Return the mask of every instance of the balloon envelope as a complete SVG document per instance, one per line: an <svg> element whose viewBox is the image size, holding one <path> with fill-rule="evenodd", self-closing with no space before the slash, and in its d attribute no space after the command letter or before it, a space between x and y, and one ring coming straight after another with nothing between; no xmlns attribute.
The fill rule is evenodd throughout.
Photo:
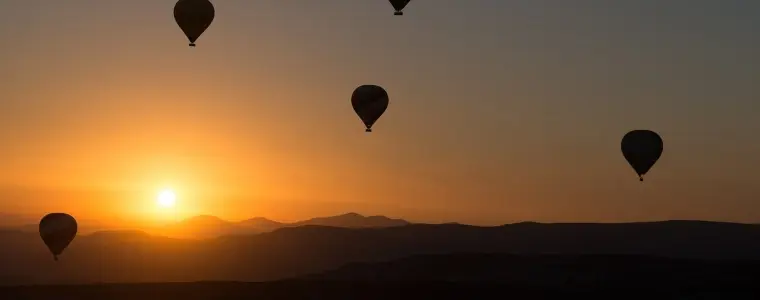
<svg viewBox="0 0 760 300"><path fill-rule="evenodd" d="M395 10L395 15L403 15L403 13L402 11L407 5L411 0L389 0L389 1Z"/></svg>
<svg viewBox="0 0 760 300"><path fill-rule="evenodd" d="M366 129L366 132L371 132L371 129L374 124L387 109L389 102L389 98L387 92L382 87L375 85L363 85L356 88L353 93L351 98L351 102L354 110L365 125Z"/></svg>
<svg viewBox="0 0 760 300"><path fill-rule="evenodd" d="M69 245L76 235L78 226L76 220L70 215L63 213L51 213L42 218L39 224L39 232L43 241L53 255L55 260L58 260L57 256L61 254L65 248Z"/></svg>
<svg viewBox="0 0 760 300"><path fill-rule="evenodd" d="M660 157L663 151L663 141L657 133L649 130L634 130L627 133L623 138L621 144L621 149L625 158L638 175L641 181L643 181L643 175L647 173Z"/></svg>
<svg viewBox="0 0 760 300"><path fill-rule="evenodd" d="M190 46L195 46L195 42L200 36L211 24L215 16L215 10L213 4L207 0L180 0L175 4L174 11L174 16L175 20L190 42Z"/></svg>

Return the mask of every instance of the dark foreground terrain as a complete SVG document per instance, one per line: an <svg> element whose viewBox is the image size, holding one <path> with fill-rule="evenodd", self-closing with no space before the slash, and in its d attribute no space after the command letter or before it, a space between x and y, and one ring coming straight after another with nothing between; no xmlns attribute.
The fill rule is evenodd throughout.
<svg viewBox="0 0 760 300"><path fill-rule="evenodd" d="M269 283L205 282L191 283L135 284L125 284L74 286L51 286L4 288L0 294L1 299L28 300L48 299L67 300L192 300L273 299L327 299L331 300L396 299L541 299L566 299L571 296L586 299L728 299L734 300L758 299L758 292L747 286L707 286L654 289L608 287L604 288L560 287L552 288L514 285L490 282L330 282L308 281L282 281Z"/></svg>
<svg viewBox="0 0 760 300"><path fill-rule="evenodd" d="M516 253L525 254L559 253L570 255L603 254L620 254L708 260L760 260L760 225L693 221L668 221L662 222L606 224L552 224L522 223L491 227L481 227L456 224L418 224L380 228L345 228L318 226L289 227L262 234L227 236L204 240L176 239L150 235L140 232L101 232L76 237L56 263L37 233L9 230L0 232L0 263L0 286L111 283L186 282L210 281L265 282L290 279L333 270L352 263L392 261L418 255L462 253Z"/></svg>
<svg viewBox="0 0 760 300"><path fill-rule="evenodd" d="M47 299L104 299L108 300L131 299L147 300L240 299L507 299L560 299L570 297L601 299L760 299L760 261L746 260L702 260L633 255L526 255L461 253L441 255L420 255L393 261L374 263L355 263L330 271L302 277L298 279L258 283L220 282L66 285L30 286L7 287L0 289L0 299L28 300Z"/></svg>

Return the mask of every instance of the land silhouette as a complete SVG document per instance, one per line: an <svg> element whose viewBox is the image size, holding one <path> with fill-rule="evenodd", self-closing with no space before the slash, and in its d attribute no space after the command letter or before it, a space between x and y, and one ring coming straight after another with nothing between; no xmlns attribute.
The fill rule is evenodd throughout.
<svg viewBox="0 0 760 300"><path fill-rule="evenodd" d="M295 222L280 222L261 217L256 217L240 221L227 221L215 216L207 215L194 216L177 222L159 226L132 226L125 229L130 230L138 230L155 235L182 238L189 238L198 239L218 237L228 235L240 235L270 232L280 228L313 225L353 228L390 227L407 225L412 223L401 219L394 219L383 216L366 216L356 213L346 213L340 215L325 217L317 217ZM0 214L0 228L9 229L14 229L26 232L38 232L38 218L22 215ZM101 231L125 231L124 226L117 226L93 220L79 221L79 234L90 234Z"/></svg>
<svg viewBox="0 0 760 300"><path fill-rule="evenodd" d="M760 278L760 225L698 221L672 221L629 223L559 223L549 224L529 222L486 227L457 224L414 224L403 220L351 213L286 224L258 218L234 223L208 216L192 218L172 225L193 227L202 224L220 229L202 233L210 238L186 239L162 236L134 230L102 231L78 236L56 263L36 233L17 228L0 230L0 283L4 294L14 299L42 299L55 293L69 295L73 299L150 299L139 295L164 295L166 299L242 299L248 297L307 299L305 295L320 295L334 299L361 299L402 298L422 292L444 295L462 295L472 288L506 290L512 293L576 293L585 289L601 293L613 289L652 289L699 295L729 290L738 293L749 293ZM223 226L259 227L261 233L244 233ZM167 282L189 282L184 284L159 284ZM358 297L359 292L374 295ZM234 234L215 236L226 231Z"/></svg>
<svg viewBox="0 0 760 300"><path fill-rule="evenodd" d="M399 219L394 219L383 216L365 216L355 213L348 213L329 217L318 217L306 220L289 223L275 221L261 217L257 217L237 222L230 222L214 216L204 215L193 217L161 228L157 228L153 231L159 234L177 237L204 238L215 237L227 235L237 235L270 232L280 228L306 226L310 225L351 228L364 228L383 227L404 226L412 223Z"/></svg>

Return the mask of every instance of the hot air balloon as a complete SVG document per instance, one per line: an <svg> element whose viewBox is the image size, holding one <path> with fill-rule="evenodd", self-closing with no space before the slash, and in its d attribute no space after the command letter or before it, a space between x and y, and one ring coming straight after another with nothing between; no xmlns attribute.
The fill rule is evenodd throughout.
<svg viewBox="0 0 760 300"><path fill-rule="evenodd" d="M75 237L77 232L77 222L73 217L65 213L50 213L43 217L40 222L39 227L40 236L53 255L55 261L57 261L59 256Z"/></svg>
<svg viewBox="0 0 760 300"><path fill-rule="evenodd" d="M627 133L623 138L621 144L621 149L625 158L639 176L640 181L643 181L643 177L657 161L660 157L663 151L663 142L660 136L655 132L648 130L634 130Z"/></svg>
<svg viewBox="0 0 760 300"><path fill-rule="evenodd" d="M175 20L190 42L189 46L195 47L195 42L205 30L209 27L213 20L215 15L215 10L213 4L207 0L180 0L175 4L174 11L174 16Z"/></svg>
<svg viewBox="0 0 760 300"><path fill-rule="evenodd" d="M411 0L389 0L389 1L395 10L394 16L395 15L403 15L403 13L402 11L407 5Z"/></svg>
<svg viewBox="0 0 760 300"><path fill-rule="evenodd" d="M389 98L387 92L382 87L375 85L363 85L356 88L353 93L351 98L351 102L354 110L365 125L366 128L365 132L372 132L371 128L374 124L387 109L389 102Z"/></svg>

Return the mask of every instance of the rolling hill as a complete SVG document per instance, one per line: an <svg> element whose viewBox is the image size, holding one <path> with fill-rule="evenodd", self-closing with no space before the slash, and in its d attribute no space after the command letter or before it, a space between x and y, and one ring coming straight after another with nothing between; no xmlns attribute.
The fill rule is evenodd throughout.
<svg viewBox="0 0 760 300"><path fill-rule="evenodd" d="M496 253L489 254L477 253L454 253L456 254L417 255L393 261L370 263L351 263L335 270L303 277L304 279L320 281L419 282L497 282L510 285L555 287L570 286L580 286L597 288L630 287L635 284L638 288L654 288L661 289L666 284L668 288L693 286L727 284L750 287L760 280L760 260L706 260L671 258L641 255L577 255L545 254L523 255Z"/></svg>
<svg viewBox="0 0 760 300"><path fill-rule="evenodd" d="M401 219L394 219L383 216L365 216L355 213L347 213L341 215L326 217L319 217L291 223L279 222L260 217L252 218L237 222L224 220L215 216L205 215L196 216L167 225L159 227L151 227L141 229L153 234L179 238L187 238L204 239L230 235L244 235L270 232L279 228L312 225L352 228L365 228L403 226L411 223ZM27 223L30 219L11 215L0 215L0 224L5 224L0 227L28 232L38 232L38 224L19 224L20 219ZM107 230L111 231L128 229L134 230L135 226L128 228L115 227L89 220L80 223L79 233L88 234L98 231Z"/></svg>
<svg viewBox="0 0 760 300"><path fill-rule="evenodd" d="M205 215L193 217L165 227L150 231L159 234L173 237L192 238L210 238L231 235L241 235L263 233L286 227L295 227L312 225L336 227L351 228L363 228L403 226L411 223L400 219L393 219L383 216L365 216L355 213L348 213L340 215L327 217L319 217L292 223L287 223L279 222L260 217L248 219L238 222L234 222L226 221L214 216L209 216Z"/></svg>
<svg viewBox="0 0 760 300"><path fill-rule="evenodd" d="M181 239L153 236L139 232L105 232L77 237L55 264L36 233L16 231L0 231L0 280L3 284L120 282L215 281L267 281L291 278L328 271L352 263L389 261L415 255L461 253L505 253L527 255L552 253L570 255L604 254L657 256L690 259L732 259L753 260L760 259L760 226L756 225L694 221L667 221L663 222L608 224L556 224L522 223L493 227L481 227L451 224L441 225L418 224L380 228L342 228L311 225L281 228L271 232L253 235L236 235L203 240Z"/></svg>

